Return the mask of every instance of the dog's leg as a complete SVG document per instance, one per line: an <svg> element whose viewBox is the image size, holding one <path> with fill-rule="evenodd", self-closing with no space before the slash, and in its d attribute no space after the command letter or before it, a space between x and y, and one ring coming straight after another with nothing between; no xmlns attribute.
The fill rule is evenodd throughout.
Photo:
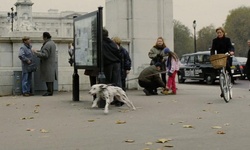
<svg viewBox="0 0 250 150"><path fill-rule="evenodd" d="M124 91L120 90L119 91L120 95L118 96L119 95L116 96L118 100L126 104L128 107L134 109L132 110L136 110L135 106L133 105L132 101L130 101L128 97Z"/></svg>
<svg viewBox="0 0 250 150"><path fill-rule="evenodd" d="M107 90L106 92L105 90L104 95L106 102L104 110L105 115L106 113L107 115L109 111L109 107L108 109L110 102L110 96Z"/></svg>
<svg viewBox="0 0 250 150"><path fill-rule="evenodd" d="M96 97L93 102L92 107L92 108L97 107L97 102L99 101L99 97Z"/></svg>

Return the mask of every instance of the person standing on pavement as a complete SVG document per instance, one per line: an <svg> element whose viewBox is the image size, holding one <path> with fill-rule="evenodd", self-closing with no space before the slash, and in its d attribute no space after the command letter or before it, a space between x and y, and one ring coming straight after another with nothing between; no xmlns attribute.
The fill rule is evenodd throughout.
<svg viewBox="0 0 250 150"><path fill-rule="evenodd" d="M145 68L139 75L138 80L139 85L144 88L143 91L147 96L152 95L158 95L157 91L154 91L159 87L163 87L161 88L165 89L165 85L161 78L160 78L161 66L162 64L158 62L159 63L155 63L155 64Z"/></svg>
<svg viewBox="0 0 250 150"><path fill-rule="evenodd" d="M44 42L42 46L40 51L34 50L33 48L34 53L40 58L40 76L42 81L46 82L47 90L47 92L42 96L51 96L53 95L54 87L54 81L57 80L56 65L56 46L54 42L51 38L51 36L49 32L44 32L43 34L43 38Z"/></svg>
<svg viewBox="0 0 250 150"><path fill-rule="evenodd" d="M163 38L162 37L158 37L156 42L155 44L150 50L148 54L148 55L151 60L150 65L154 65L156 63L161 63L161 71L165 71L165 62L163 49L167 46L166 45ZM161 76L162 81L163 81L165 85L166 83L166 73L162 73Z"/></svg>
<svg viewBox="0 0 250 150"><path fill-rule="evenodd" d="M164 50L164 52L167 56L168 55L166 62L166 68L168 76L167 86L166 87L167 91L170 90L172 90L172 92L168 92L168 94L172 94L176 95L176 80L175 82L176 75L179 69L179 59L176 53L175 53L171 51L170 50L170 49L166 47Z"/></svg>
<svg viewBox="0 0 250 150"><path fill-rule="evenodd" d="M248 80L250 81L250 38L247 42L247 43L249 47L248 54L247 55L247 59L245 67L246 75ZM249 84L249 92L250 90L250 82Z"/></svg>
<svg viewBox="0 0 250 150"><path fill-rule="evenodd" d="M125 92L126 90L126 80L127 76L129 73L131 69L131 59L128 52L125 48L121 46L121 39L118 37L113 37L112 39L117 45L121 52L121 78L122 88Z"/></svg>
<svg viewBox="0 0 250 150"><path fill-rule="evenodd" d="M29 37L25 36L22 39L23 45L20 47L19 54L18 56L22 63L22 92L23 96L31 96L34 94L31 92L32 76L32 71L29 70L29 64L30 66L33 62L34 64L33 56L34 58L33 53L31 49L32 48L31 43L31 41Z"/></svg>
<svg viewBox="0 0 250 150"><path fill-rule="evenodd" d="M121 65L120 67L121 59L121 53L118 47L109 37L108 29L107 31L104 27L103 32L103 56L104 72L106 79L106 84L111 84L115 86L122 87L121 80Z"/></svg>

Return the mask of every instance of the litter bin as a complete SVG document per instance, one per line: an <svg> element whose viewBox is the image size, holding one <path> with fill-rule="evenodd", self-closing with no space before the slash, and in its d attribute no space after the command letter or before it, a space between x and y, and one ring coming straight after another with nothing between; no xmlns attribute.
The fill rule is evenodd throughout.
<svg viewBox="0 0 250 150"><path fill-rule="evenodd" d="M21 95L22 93L22 71L14 71L13 79L14 77L13 84L13 95Z"/></svg>
<svg viewBox="0 0 250 150"><path fill-rule="evenodd" d="M22 93L22 71L14 71L13 80L13 95L21 95ZM35 94L34 83L34 73L32 73L32 79L31 83L32 81L31 90L34 95Z"/></svg>

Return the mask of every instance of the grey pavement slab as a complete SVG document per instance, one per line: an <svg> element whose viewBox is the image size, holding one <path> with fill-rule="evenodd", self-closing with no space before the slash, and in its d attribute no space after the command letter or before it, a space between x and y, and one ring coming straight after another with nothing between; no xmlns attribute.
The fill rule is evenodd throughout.
<svg viewBox="0 0 250 150"><path fill-rule="evenodd" d="M110 106L110 110L108 115L104 114L103 109L95 108L91 108L92 98L86 91L81 91L79 103L72 101L72 92L57 92L51 97L45 97L38 95L30 97L16 96L12 96L0 97L0 118L1 122L0 131L0 150L104 150L163 150L167 149L178 150L246 150L250 148L250 92L246 89L234 86L234 99L227 104L219 96L220 93L218 85L212 86L192 84L179 84L178 87L177 95L167 95L145 96L141 90L137 91L127 91L129 97L133 102L137 109L136 111L131 111L125 106L120 107ZM165 143L156 143L160 139L172 139ZM124 121L124 125L116 123ZM216 132L225 133L220 135ZM125 141L132 140L131 143ZM213 126L218 129L212 129Z"/></svg>

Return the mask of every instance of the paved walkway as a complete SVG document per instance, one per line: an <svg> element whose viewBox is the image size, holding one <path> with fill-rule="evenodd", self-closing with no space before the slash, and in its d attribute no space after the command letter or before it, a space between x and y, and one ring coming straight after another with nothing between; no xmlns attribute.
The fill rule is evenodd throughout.
<svg viewBox="0 0 250 150"><path fill-rule="evenodd" d="M219 96L220 92L218 86L180 84L178 87L177 95L167 95L145 96L142 91L127 91L129 97L137 108L137 111L131 111L125 106L119 107L111 106L108 116L104 114L102 109L92 109L91 106L92 97L85 91L81 91L79 103L72 101L72 92L57 92L51 97L45 97L38 95L30 97L14 96L0 97L0 118L1 122L0 131L0 150L159 150L171 149L176 150L224 150L249 149L250 145L249 141L250 133L250 121L249 117L250 111L250 95L248 90L240 88L234 87L234 99L226 104ZM158 139L161 143L157 143Z"/></svg>

